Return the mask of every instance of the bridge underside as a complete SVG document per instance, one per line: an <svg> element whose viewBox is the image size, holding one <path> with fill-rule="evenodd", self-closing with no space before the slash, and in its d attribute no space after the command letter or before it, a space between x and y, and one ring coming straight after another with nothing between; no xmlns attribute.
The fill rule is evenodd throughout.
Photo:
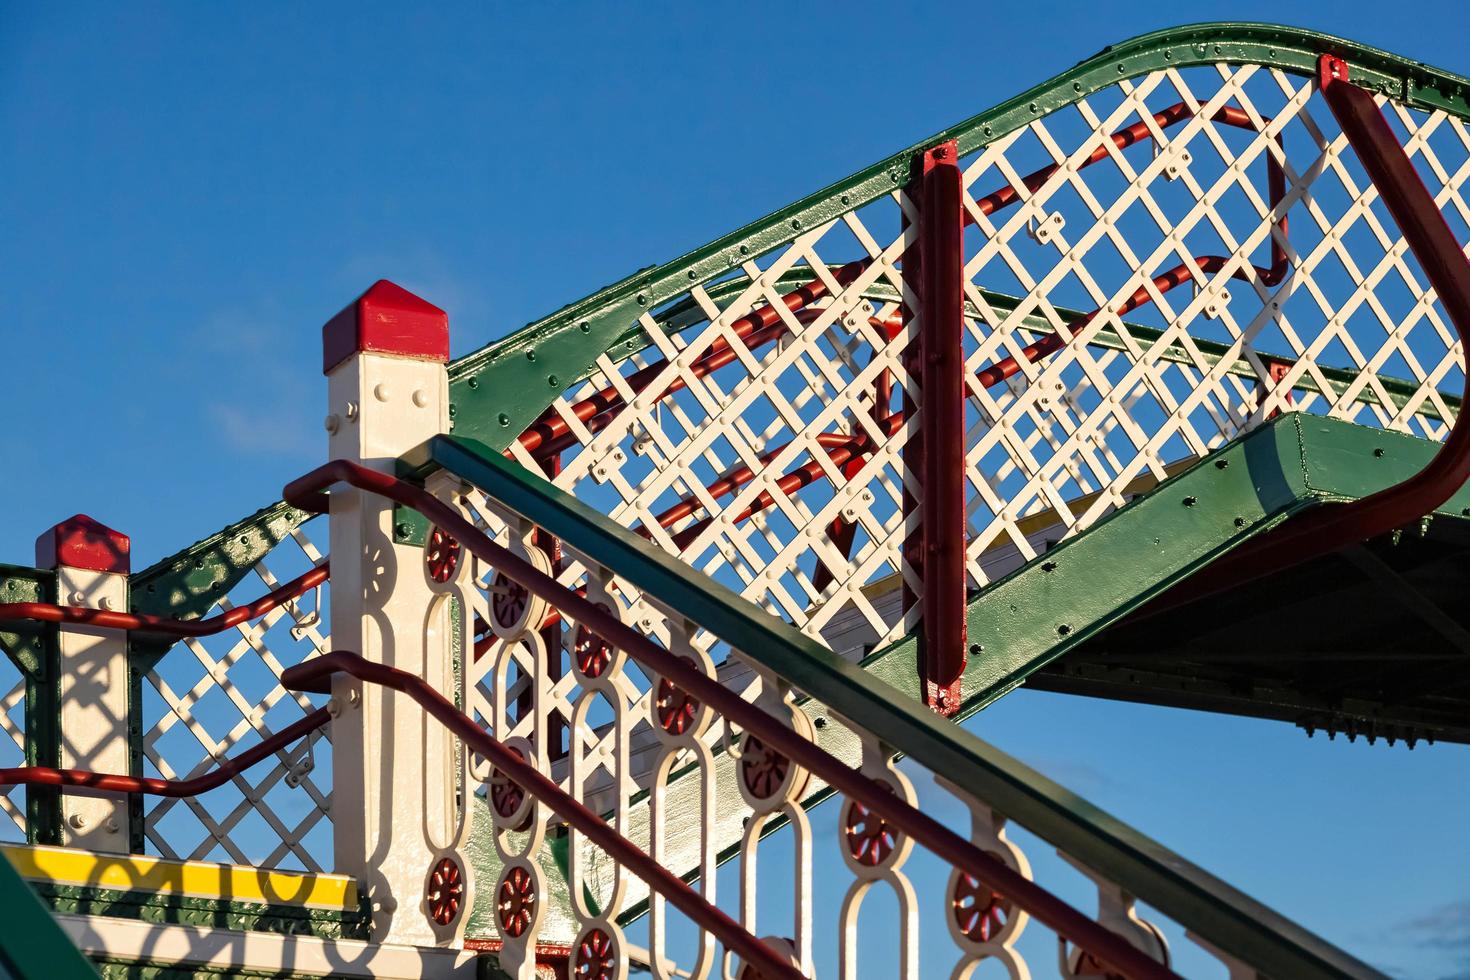
<svg viewBox="0 0 1470 980"><path fill-rule="evenodd" d="M1470 684L1464 667L1470 658L1470 520L1440 517L1423 528L1349 547L1284 571L1266 573L1227 590L1151 614L1148 610L1103 632L1028 678L1027 688L1229 713L1291 722L1319 736L1401 740L1411 747L1421 740L1470 742Z"/></svg>
<svg viewBox="0 0 1470 980"><path fill-rule="evenodd" d="M1398 741L1470 741L1470 687L1463 668L1470 651L1470 613L1462 599L1470 582L1470 494L1464 489L1421 524L1285 567L1220 561L1247 544L1257 545L1308 511L1350 503L1392 485L1422 467L1438 448L1424 441L1318 417L1289 415L1229 444L969 600L970 663L966 670L963 713L975 712L1017 687L1228 713L1291 722L1311 732ZM907 686L917 645L911 638L870 657L865 665L896 686Z"/></svg>

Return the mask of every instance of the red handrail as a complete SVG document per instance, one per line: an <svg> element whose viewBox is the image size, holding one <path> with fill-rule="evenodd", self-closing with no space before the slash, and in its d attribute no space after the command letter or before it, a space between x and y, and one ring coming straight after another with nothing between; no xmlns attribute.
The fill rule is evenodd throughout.
<svg viewBox="0 0 1470 980"><path fill-rule="evenodd" d="M0 769L0 785L39 785L86 790L143 794L173 798L192 797L217 787L301 737L325 725L331 719L328 710L321 707L235 757L224 760L211 772L184 780L171 780L37 766Z"/></svg>
<svg viewBox="0 0 1470 980"><path fill-rule="evenodd" d="M290 689L322 693L329 691L331 675L338 672L404 693L496 768L651 886L656 888L687 916L761 971L761 975L801 979L802 974L783 960L773 949L754 936L577 800L466 716L422 678L387 665L369 662L354 652L336 651L286 669L281 682Z"/></svg>
<svg viewBox="0 0 1470 980"><path fill-rule="evenodd" d="M284 603L300 596L329 579L329 562L324 562L247 605L238 606L208 619L178 620L159 616L36 602L0 603L0 622L20 620L81 625L124 630L143 635L156 635L182 638L208 636L258 617Z"/></svg>
<svg viewBox="0 0 1470 980"><path fill-rule="evenodd" d="M576 594L506 548L501 547L449 506L423 489L348 461L337 459L290 483L282 492L287 503L310 512L328 511L326 488L339 481L418 511L480 558L650 670L722 713L726 718L914 838L943 859L1007 898L1056 932L1128 976L1144 978L1176 977L1172 971L1142 953L1124 939L1070 906L925 813L898 798L879 783L858 772L688 662L658 646L585 597ZM469 742L471 729L518 770L536 778L535 784L521 783L533 792L561 793L554 785L508 752L430 688L440 706L467 727L460 735ZM300 683L329 674L329 658L320 658L287 670L282 683ZM688 890L688 886L654 862L659 883L668 880L669 888ZM600 833L618 837L595 814L585 813ZM628 843L641 860L652 860ZM551 806L571 823L571 816ZM411 678L426 689L427 683Z"/></svg>

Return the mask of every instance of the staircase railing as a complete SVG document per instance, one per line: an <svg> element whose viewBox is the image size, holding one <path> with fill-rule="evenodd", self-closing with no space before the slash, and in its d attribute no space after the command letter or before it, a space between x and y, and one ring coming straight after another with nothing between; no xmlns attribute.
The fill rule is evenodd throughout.
<svg viewBox="0 0 1470 980"><path fill-rule="evenodd" d="M741 922L754 931L761 897L788 893L757 884L754 870L762 836L785 818L798 840L793 874L798 909L786 949L809 972L815 927L808 906L815 843L806 811L833 791L844 794L837 845L855 878L841 910L835 938L839 960L852 962L859 905L874 882L886 882L901 903L900 960L906 976L917 976L917 910L904 865L917 842L954 865L945 906L961 969L990 957L1018 963L1015 941L1031 917L1083 947L1063 946L1068 971L1085 972L1110 955L1065 906L1023 884L1029 866L1002 831L1009 820L1053 843L1099 885L1100 922L1148 960L1123 968L1126 975L1149 975L1168 960L1158 929L1139 919L1132 903L1140 898L1180 923L1227 963L1281 976L1365 976L1373 971L1163 848L1107 817L764 613L486 447L441 436L428 444L428 459L464 481L446 503L382 474L333 463L288 488L288 499L307 510L326 506L314 493L338 478L413 507L431 518L453 566L444 591L492 626L496 637L467 674L463 697L472 715L579 802L611 814L611 824L667 866L698 877L700 891L713 898L715 850L732 840L741 863ZM627 950L619 916L643 898L622 871L595 866L574 833L568 845L569 878L579 940L596 933L598 949ZM912 809L918 796L895 762L898 754L926 769L974 815L969 843ZM513 778L482 766L497 837L540 820ZM537 630L552 605L576 639L572 669L558 680L548 676ZM573 718L566 765L558 771L548 750L548 717L554 709ZM665 960L663 896L649 896L649 959ZM560 542L565 567L554 573L526 545L534 528ZM673 812L701 824L696 841L669 831ZM504 850L505 874L534 871L526 853ZM598 704L610 705L600 724L588 724ZM731 689L743 669L751 681L743 690ZM503 942L529 941L502 931Z"/></svg>

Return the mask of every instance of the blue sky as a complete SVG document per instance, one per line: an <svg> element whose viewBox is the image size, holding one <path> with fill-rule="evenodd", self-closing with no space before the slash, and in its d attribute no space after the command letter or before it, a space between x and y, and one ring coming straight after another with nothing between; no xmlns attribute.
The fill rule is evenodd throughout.
<svg viewBox="0 0 1470 980"><path fill-rule="evenodd" d="M692 248L1052 75L1111 42L1187 19L1269 19L1339 33L1470 75L1469 14L1461 3L1205 3L1187 6L1050 3L1039 26L1020 7L746 4L722 12L699 5L444 5L431 10L384 4L45 5L0 2L0 334L6 359L0 439L7 461L0 560L29 564L37 532L80 510L131 534L139 567L276 498L281 484L323 459L319 325L376 278L389 277L447 309L459 355L628 273ZM1461 828L1470 804L1466 749L1332 744L1281 725L1021 693L982 715L972 727L1226 878L1378 965L1412 977L1470 977L1470 868Z"/></svg>

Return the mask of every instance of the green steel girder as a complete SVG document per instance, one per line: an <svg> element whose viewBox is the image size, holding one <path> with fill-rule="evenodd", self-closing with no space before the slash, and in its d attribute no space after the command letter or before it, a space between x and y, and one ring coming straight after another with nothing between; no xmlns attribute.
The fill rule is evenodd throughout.
<svg viewBox="0 0 1470 980"><path fill-rule="evenodd" d="M128 919L157 924L171 924L279 934L368 940L370 919L365 902L362 908L348 911L203 898L149 891L129 891L91 886L38 883L32 885L44 902L58 914L86 915Z"/></svg>
<svg viewBox="0 0 1470 980"><path fill-rule="evenodd" d="M812 697L805 710L830 710L839 718L862 719L862 727L886 745L981 798L1045 840L1082 861L1219 948L1274 976L1309 977L1377 976L1375 971L1049 780L955 724L932 713L909 691L903 696L877 674L845 661L818 643L658 549L580 501L511 462L490 446L451 435L429 441L424 455L547 531L570 547L681 612ZM1236 506L1199 523L1169 522L1174 529L1207 542L1220 538L1219 520L1226 519L1232 535L1249 536L1314 501L1301 454L1303 422L1289 415L1199 464L1229 479L1216 481L1211 493ZM1196 543L1189 549L1162 548L1162 544L1145 546L1172 555L1173 564L1199 564L1224 549ZM1185 507L1172 480L1149 496L1193 513L1201 504ZM1381 459L1407 455L1407 447L1397 445ZM1139 505L1137 501L1109 518L1107 525ZM1235 528L1235 517L1247 518L1244 528ZM890 667L901 658L889 652Z"/></svg>
<svg viewBox="0 0 1470 980"><path fill-rule="evenodd" d="M201 617L246 576L252 567L301 524L313 516L279 501L213 534L146 569L131 576L129 584L133 612L187 619ZM134 669L145 674L176 641L168 639L134 638L130 645L130 660Z"/></svg>
<svg viewBox="0 0 1470 980"><path fill-rule="evenodd" d="M0 855L0 906L5 912L5 927L0 929L0 975L23 980L95 980L97 973L64 932L51 913L7 859Z"/></svg>
<svg viewBox="0 0 1470 980"><path fill-rule="evenodd" d="M48 645L46 628L38 625L17 623L7 623L0 630L0 646L20 671L30 679L41 679L47 676L46 650ZM53 599L55 576L51 571L0 563L0 603L25 602L49 602Z"/></svg>
<svg viewBox="0 0 1470 980"><path fill-rule="evenodd" d="M588 376L597 357L615 345L638 344L628 332L637 317L678 299L691 287L728 275L745 261L785 245L808 229L861 207L907 183L913 156L929 146L955 139L961 155L968 154L1045 115L1100 90L1149 71L1225 62L1269 65L1297 75L1314 77L1318 55L1330 51L1353 64L1353 81L1412 107L1443 110L1462 118L1470 116L1470 80L1365 45L1321 33L1267 24L1216 23L1161 30L1109 47L1059 75L738 230L662 265L646 268L461 359L454 365L451 390L456 432L502 450L561 389Z"/></svg>
<svg viewBox="0 0 1470 980"><path fill-rule="evenodd" d="M1308 507L1355 500L1408 478L1429 462L1439 445L1404 435L1292 412L1217 451L1072 539L1068 540L971 598L967 619L971 646L960 718L976 712L1026 681L1031 675L1231 549ZM917 697L917 641L911 636L865 659L863 667L910 696ZM1447 516L1470 515L1470 489L1463 489L1438 511Z"/></svg>

